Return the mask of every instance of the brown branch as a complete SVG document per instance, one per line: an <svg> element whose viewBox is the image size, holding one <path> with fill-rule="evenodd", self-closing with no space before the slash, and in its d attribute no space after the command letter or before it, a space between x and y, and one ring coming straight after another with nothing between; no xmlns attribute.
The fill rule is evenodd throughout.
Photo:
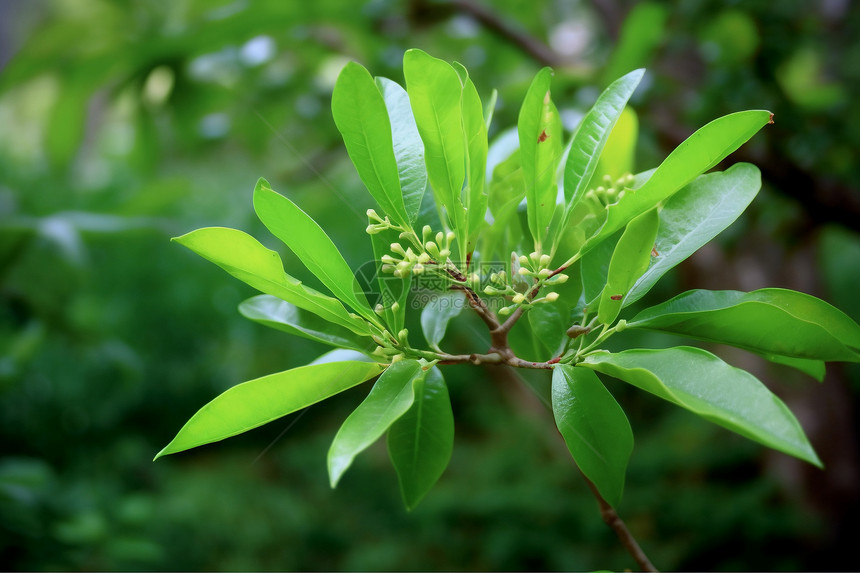
<svg viewBox="0 0 860 573"><path fill-rule="evenodd" d="M562 58L544 43L508 21L502 18L495 12L482 4L469 0L452 0L442 3L429 2L425 0L417 3L422 7L426 6L445 7L452 11L467 14L476 20L487 29L503 39L513 44L542 65L557 67L563 64Z"/></svg>
<svg viewBox="0 0 860 573"><path fill-rule="evenodd" d="M601 495L592 481L583 474L583 478L596 499L600 507L601 516L605 523L614 530L616 534L629 553L634 559L642 571L651 572L656 572L658 571L648 558L626 526L626 525L614 509Z"/></svg>

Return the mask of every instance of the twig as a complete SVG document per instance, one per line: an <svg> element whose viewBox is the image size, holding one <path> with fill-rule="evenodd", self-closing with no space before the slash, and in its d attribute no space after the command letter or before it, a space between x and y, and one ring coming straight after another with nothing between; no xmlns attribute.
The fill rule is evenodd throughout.
<svg viewBox="0 0 860 573"><path fill-rule="evenodd" d="M642 571L653 572L659 572L656 568L650 561L626 526L626 525L614 509L601 495L594 484L583 473L583 478L596 499L600 507L601 516L605 523L612 528L627 550L637 563Z"/></svg>

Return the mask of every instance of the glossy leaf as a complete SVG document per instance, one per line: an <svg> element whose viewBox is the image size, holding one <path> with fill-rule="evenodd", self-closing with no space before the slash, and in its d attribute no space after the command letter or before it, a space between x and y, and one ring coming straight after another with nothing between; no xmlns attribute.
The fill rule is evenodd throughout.
<svg viewBox="0 0 860 573"><path fill-rule="evenodd" d="M644 73L644 68L629 73L614 82L603 92L589 112L580 123L574 136L572 146L565 165L564 178L564 188L566 220L572 210L585 194L599 163L600 157L613 129L622 113L629 99L639 84Z"/></svg>
<svg viewBox="0 0 860 573"><path fill-rule="evenodd" d="M630 173L635 173L635 159L639 128L638 115L628 104L624 108L611 132L599 159L597 168L592 178L588 188L595 188L602 184L603 177L608 176L614 181Z"/></svg>
<svg viewBox="0 0 860 573"><path fill-rule="evenodd" d="M607 282L601 297L598 318L604 324L611 324L618 315L623 305L624 298L640 276L645 272L649 265L660 218L655 208L631 220L613 251L607 275Z"/></svg>
<svg viewBox="0 0 860 573"><path fill-rule="evenodd" d="M376 77L376 84L383 97L390 121L392 133L393 150L397 165L405 209L410 222L414 222L418 216L427 185L428 178L424 155L424 149L411 107L408 94L399 84L386 78Z"/></svg>
<svg viewBox="0 0 860 573"><path fill-rule="evenodd" d="M361 362L376 362L365 352L344 348L336 348L325 353L319 356L307 365L325 364L329 363L338 362L356 361Z"/></svg>
<svg viewBox="0 0 860 573"><path fill-rule="evenodd" d="M518 131L520 147L520 158L525 184L525 192L528 208L528 225L534 240L536 250L540 251L542 243L553 215L556 203L556 170L562 151L561 124L558 112L551 99L550 88L552 72L551 68L543 68L533 80L523 102L518 119Z"/></svg>
<svg viewBox="0 0 860 573"><path fill-rule="evenodd" d="M596 301L603 291L607 281L610 261L623 231L618 231L615 235L602 242L596 247L584 255L581 260L581 273L584 297L592 314L597 308L600 300Z"/></svg>
<svg viewBox="0 0 860 573"><path fill-rule="evenodd" d="M462 293L450 292L438 296L424 307L421 314L421 322L422 330L429 346L435 350L439 350L439 344L444 337L449 321L461 313L466 303Z"/></svg>
<svg viewBox="0 0 860 573"><path fill-rule="evenodd" d="M461 102L464 134L466 138L467 159L468 163L466 192L463 198L463 203L466 209L466 216L468 232L468 252L472 252L475 247L475 241L484 224L487 205L487 194L485 190L485 176L488 148L487 130L480 98L474 84L463 66L455 63L455 68L459 74L463 85Z"/></svg>
<svg viewBox="0 0 860 573"><path fill-rule="evenodd" d="M580 365L615 377L649 392L752 440L809 462L820 467L821 463L796 419L783 402L750 373L733 367L706 351L690 347L677 347L659 350L629 350L618 353L600 352L589 355Z"/></svg>
<svg viewBox="0 0 860 573"><path fill-rule="evenodd" d="M527 314L528 320L533 332L547 352L547 358L558 356L567 338L565 332L570 325L568 319L558 302L549 304L539 304L530 309Z"/></svg>
<svg viewBox="0 0 860 573"><path fill-rule="evenodd" d="M756 110L733 113L719 118L703 126L677 147L669 155L644 184L634 190L626 190L625 195L616 203L608 207L605 221L599 231L587 241L581 251L586 251L621 228L635 217L653 208L670 197L700 174L710 169L739 147L770 121L771 115L769 111Z"/></svg>
<svg viewBox="0 0 860 573"><path fill-rule="evenodd" d="M337 347L351 349L367 354L373 351L377 345L369 338L357 336L349 330L332 324L314 314L301 309L292 304L270 295L259 295L243 301L239 306L239 310L242 315L251 320L272 328Z"/></svg>
<svg viewBox="0 0 860 573"><path fill-rule="evenodd" d="M757 353L768 361L793 368L810 376L820 382L822 382L826 373L826 367L823 361L782 356L769 353Z"/></svg>
<svg viewBox="0 0 860 573"><path fill-rule="evenodd" d="M403 68L411 105L418 129L425 147L425 160L430 183L437 200L446 210L450 222L456 229L465 224L465 213L460 196L466 177L466 148L462 121L461 102L462 85L456 71L447 62L433 57L420 50L412 49L404 53Z"/></svg>
<svg viewBox="0 0 860 573"><path fill-rule="evenodd" d="M379 321L371 309L363 292L350 268L328 236L316 222L289 199L273 191L266 180L261 178L258 182L254 191L254 205L257 215L267 228L286 245L319 280L337 297L348 304L357 312L373 323L378 325Z"/></svg>
<svg viewBox="0 0 860 573"><path fill-rule="evenodd" d="M552 406L556 423L574 460L585 476L594 483L603 498L616 508L621 500L625 479L626 468L633 449L633 434L625 413L593 371L586 368L559 365L553 370L552 383Z"/></svg>
<svg viewBox="0 0 860 573"><path fill-rule="evenodd" d="M664 331L699 339L727 344L760 353L767 353L790 357L828 361L860 362L860 325L836 308L821 300L809 295L785 289L768 288L751 292L694 290L685 292L670 300L642 311L629 323L629 327Z"/></svg>
<svg viewBox="0 0 860 573"><path fill-rule="evenodd" d="M365 321L350 316L340 301L308 287L284 272L281 259L277 252L267 249L255 239L242 231L228 228L213 227L199 229L172 240L186 247L225 270L230 274L261 292L275 296L300 308L314 313L326 320L344 327L357 334L369 335L368 325Z"/></svg>
<svg viewBox="0 0 860 573"><path fill-rule="evenodd" d="M392 140L392 127L383 95L367 70L355 62L349 62L342 70L336 81L332 95L332 115L352 161L356 168L363 183L382 209L398 224L407 225L409 220L405 209L398 168Z"/></svg>
<svg viewBox="0 0 860 573"><path fill-rule="evenodd" d="M266 376L239 384L229 389L201 408L180 430L174 439L157 454L156 458L227 438L244 432L323 400L380 374L386 366L376 363L349 361L305 366Z"/></svg>
<svg viewBox="0 0 860 573"><path fill-rule="evenodd" d="M416 378L413 382L415 401L411 408L390 426L387 438L389 455L397 473L402 496L408 509L413 509L439 479L450 461L454 440L454 420L447 388L442 375L437 367L429 369L424 378Z"/></svg>
<svg viewBox="0 0 860 573"><path fill-rule="evenodd" d="M389 366L379 378L366 398L348 417L336 435L328 453L328 468L331 487L335 487L356 456L380 438L398 418L408 411L414 401L413 381L424 378L425 374L416 360L402 360Z"/></svg>
<svg viewBox="0 0 860 573"><path fill-rule="evenodd" d="M761 176L759 170L751 164L739 163L725 171L700 176L668 200L660 212L660 225L655 241L656 255L648 269L638 280L624 301L625 307L643 297L663 275L707 243L735 221L756 196L761 186Z"/></svg>

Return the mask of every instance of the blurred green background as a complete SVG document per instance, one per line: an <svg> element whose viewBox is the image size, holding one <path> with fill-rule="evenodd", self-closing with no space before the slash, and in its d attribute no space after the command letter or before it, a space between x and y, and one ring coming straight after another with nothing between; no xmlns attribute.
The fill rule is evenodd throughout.
<svg viewBox="0 0 860 573"><path fill-rule="evenodd" d="M491 135L512 124L531 77L543 64L555 66L554 96L569 131L609 81L637 66L650 69L633 102L641 122L637 167L649 169L697 127L732 110L766 108L777 119L730 159L756 162L765 174L764 189L749 211L723 235L662 281L646 302L659 301L688 288L792 287L823 297L860 320L860 108L852 101L860 91L860 5L849 0L639 3L620 0L542 1L432 0L355 2L259 0L0 0L0 493L0 568L7 570L534 570L621 569L634 565L606 525L557 436L539 396L549 381L539 375L461 366L446 368L458 427L451 468L414 513L404 511L384 446L363 454L335 492L326 485L325 452L340 423L368 390L366 385L242 436L152 463L152 457L202 404L237 382L309 362L326 348L248 323L235 308L252 290L167 239L201 226L234 226L280 250L290 273L314 282L252 216L251 189L263 175L323 224L354 267L371 258L363 211L373 204L349 162L329 112L331 88L343 63L354 58L376 74L402 82L401 54L412 46L467 65L483 98L495 87L501 94ZM727 360L754 372L791 405L828 468L823 472L765 449L612 380L607 384L628 412L637 441L620 512L658 568L705 570L856 569L848 548L859 538L860 476L857 415L860 375L858 366L830 365L824 385L736 350L712 348ZM446 345L456 351L484 346L478 323L463 314ZM658 346L670 341L640 334L621 343Z"/></svg>

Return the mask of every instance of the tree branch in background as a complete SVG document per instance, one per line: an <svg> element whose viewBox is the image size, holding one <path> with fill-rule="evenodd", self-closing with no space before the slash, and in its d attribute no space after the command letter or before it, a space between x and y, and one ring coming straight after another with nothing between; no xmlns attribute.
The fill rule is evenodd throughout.
<svg viewBox="0 0 860 573"><path fill-rule="evenodd" d="M626 526L624 522L612 507L601 495L594 484L583 474L583 478L599 504L601 515L605 523L613 529L618 537L629 553L636 561L642 571L651 572L656 572L658 571L641 548Z"/></svg>
<svg viewBox="0 0 860 573"><path fill-rule="evenodd" d="M411 6L413 17L420 20L437 19L455 14L464 14L472 17L488 30L519 48L537 62L547 66L559 66L563 64L562 58L543 42L497 14L491 9L477 2L470 0L452 0L436 2L431 0L414 0Z"/></svg>

